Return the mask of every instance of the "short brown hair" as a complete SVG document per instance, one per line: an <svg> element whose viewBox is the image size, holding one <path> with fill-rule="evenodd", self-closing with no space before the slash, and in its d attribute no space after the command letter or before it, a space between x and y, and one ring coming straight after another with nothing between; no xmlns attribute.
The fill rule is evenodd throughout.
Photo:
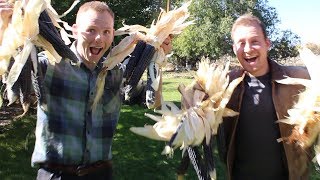
<svg viewBox="0 0 320 180"><path fill-rule="evenodd" d="M102 12L100 13L107 12L108 12L114 20L114 14L110 7L104 2L100 1L89 1L91 2L87 2L80 6L80 7L77 13L77 18L78 16L78 15L91 9L96 11L97 12Z"/></svg>
<svg viewBox="0 0 320 180"><path fill-rule="evenodd" d="M259 18L255 16L250 13L247 13L237 18L237 19L234 23L232 27L231 34L232 39L233 39L233 35L236 28L236 27L241 25L246 26L254 24L256 24L260 26L262 30L265 39L266 37L267 39L267 34L266 29L264 24Z"/></svg>

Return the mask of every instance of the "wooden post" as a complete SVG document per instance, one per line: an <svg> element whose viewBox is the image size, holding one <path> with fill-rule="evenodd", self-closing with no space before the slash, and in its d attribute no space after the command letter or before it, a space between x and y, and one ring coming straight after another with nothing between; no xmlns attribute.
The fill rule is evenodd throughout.
<svg viewBox="0 0 320 180"><path fill-rule="evenodd" d="M166 11L168 12L170 9L170 0L167 0L167 7Z"/></svg>

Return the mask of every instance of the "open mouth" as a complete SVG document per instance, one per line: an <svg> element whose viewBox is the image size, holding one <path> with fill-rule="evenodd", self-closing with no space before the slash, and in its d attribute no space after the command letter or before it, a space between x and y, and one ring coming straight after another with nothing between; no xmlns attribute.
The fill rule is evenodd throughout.
<svg viewBox="0 0 320 180"><path fill-rule="evenodd" d="M250 58L244 58L247 62L252 63L250 62L255 62L257 58L258 57L254 57Z"/></svg>
<svg viewBox="0 0 320 180"><path fill-rule="evenodd" d="M94 55L98 55L102 50L102 48L94 47L90 47L90 53Z"/></svg>

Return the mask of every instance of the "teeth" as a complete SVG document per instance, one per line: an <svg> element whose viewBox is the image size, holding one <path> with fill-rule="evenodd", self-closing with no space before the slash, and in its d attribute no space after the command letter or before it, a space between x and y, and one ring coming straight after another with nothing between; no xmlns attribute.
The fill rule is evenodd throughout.
<svg viewBox="0 0 320 180"><path fill-rule="evenodd" d="M250 58L243 58L247 61L255 61L257 57L252 57Z"/></svg>
<svg viewBox="0 0 320 180"><path fill-rule="evenodd" d="M102 48L95 47L91 47L90 49L91 53L96 55L99 54Z"/></svg>

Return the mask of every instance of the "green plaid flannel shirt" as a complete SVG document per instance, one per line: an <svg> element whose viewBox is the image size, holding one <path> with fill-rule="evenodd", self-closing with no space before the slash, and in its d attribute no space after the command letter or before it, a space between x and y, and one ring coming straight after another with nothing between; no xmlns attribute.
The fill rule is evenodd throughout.
<svg viewBox="0 0 320 180"><path fill-rule="evenodd" d="M98 64L94 71L89 71L82 62L80 66L73 65L67 60L63 60L59 63L52 65L48 64L44 81L46 104L42 105L38 105L36 132L36 139L34 151L32 155L32 167L36 164L46 162L63 164L68 165L86 164L95 162L101 160L110 160L112 156L111 152L112 140L119 118L121 102L120 90L123 74L122 68L116 67L108 72L105 82L104 92L102 97L97 106L96 110L92 111L91 107L96 91L96 83L98 75L102 67L102 59Z"/></svg>

